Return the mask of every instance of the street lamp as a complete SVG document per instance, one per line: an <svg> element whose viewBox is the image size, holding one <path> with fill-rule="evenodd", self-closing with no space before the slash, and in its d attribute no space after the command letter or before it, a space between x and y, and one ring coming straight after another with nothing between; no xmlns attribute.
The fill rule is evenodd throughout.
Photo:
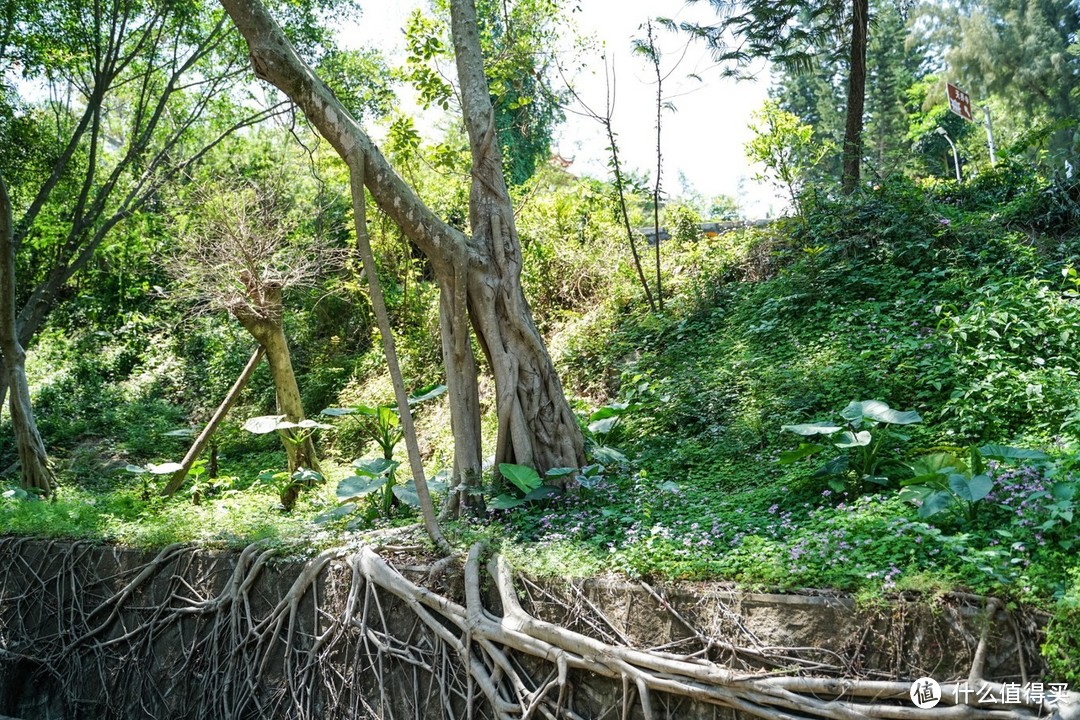
<svg viewBox="0 0 1080 720"><path fill-rule="evenodd" d="M953 142L943 127L937 126L934 132L944 137L951 148L954 160L954 166L956 178L959 185L962 181L957 151Z"/></svg>

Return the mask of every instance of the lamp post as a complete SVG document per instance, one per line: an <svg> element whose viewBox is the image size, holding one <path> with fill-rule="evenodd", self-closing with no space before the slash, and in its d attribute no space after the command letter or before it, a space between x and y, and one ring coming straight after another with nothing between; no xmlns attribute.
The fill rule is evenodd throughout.
<svg viewBox="0 0 1080 720"><path fill-rule="evenodd" d="M938 126L934 132L944 137L951 148L954 160L954 166L957 183L961 183L961 174L957 151L953 142L946 132L942 127Z"/></svg>

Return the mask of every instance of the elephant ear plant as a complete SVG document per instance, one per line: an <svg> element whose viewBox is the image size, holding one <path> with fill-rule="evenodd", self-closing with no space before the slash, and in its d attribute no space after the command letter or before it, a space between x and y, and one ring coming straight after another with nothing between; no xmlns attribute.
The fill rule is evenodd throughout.
<svg viewBox="0 0 1080 720"><path fill-rule="evenodd" d="M361 406L324 409L321 414L332 417L351 416L357 420L363 436L378 445L382 456L358 459L352 463L354 474L343 479L337 487L336 494L341 506L333 512L331 519L350 513L358 507L354 501L380 491L378 512L384 517L389 517L393 511L396 500L415 507L420 504L413 479L399 484L396 472L401 463L393 459L394 448L404 437L396 405ZM420 389L408 398L409 407L440 397L446 390L446 385L439 384ZM437 476L428 481L429 488L436 491L445 490L447 484Z"/></svg>
<svg viewBox="0 0 1080 720"><path fill-rule="evenodd" d="M1044 462L1050 457L1039 451L993 444L978 447L956 448L923 456L909 466L914 476L902 482L904 487L900 497L917 505L919 518L929 518L945 512L957 512L968 522L975 520L980 507L993 490L994 481L988 471L987 460L995 460L1003 464L1011 461Z"/></svg>
<svg viewBox="0 0 1080 720"><path fill-rule="evenodd" d="M794 450L781 453L779 460L780 464L791 464L816 455L832 447L840 451L816 470L813 476L827 478L828 485L836 492L851 491L857 494L865 493L868 482L884 486L889 482L885 473L887 466L900 464L894 459L885 457L888 440L908 440L907 436L893 431L891 426L903 426L921 422L921 417L914 411L898 411L891 408L884 402L876 400L853 401L839 413L843 424L817 423L786 425L781 429L816 441L804 441Z"/></svg>

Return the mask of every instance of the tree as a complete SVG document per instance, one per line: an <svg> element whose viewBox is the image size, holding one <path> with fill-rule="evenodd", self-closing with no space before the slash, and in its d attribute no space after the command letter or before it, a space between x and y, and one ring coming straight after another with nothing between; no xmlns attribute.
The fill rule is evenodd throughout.
<svg viewBox="0 0 1080 720"><path fill-rule="evenodd" d="M206 308L228 310L264 349L274 383L278 412L289 423L302 423L305 414L283 323L285 311L283 296L288 289L312 286L319 278L342 267L346 253L321 238L308 238L307 243L293 238L300 210L294 207L285 188L272 180L244 183L225 190L219 185L193 209L191 225L184 233L168 268L178 284L179 295L201 300ZM287 451L289 476L302 468L319 471L319 462L309 432L289 428L280 430ZM282 501L288 509L296 499L296 488L291 484Z"/></svg>
<svg viewBox="0 0 1080 720"><path fill-rule="evenodd" d="M989 0L981 3L965 2L938 6L927 4L920 6L918 27L924 40L946 59L950 79L966 88L980 105L993 97L1007 110L1008 117L994 119L996 130L1011 128L1017 135L1037 125L1058 122L1072 127L1061 127L1051 139L1051 149L1075 158L1078 144L1075 120L1080 109L1080 56L1068 51L1080 33L1080 7L1069 0Z"/></svg>
<svg viewBox="0 0 1080 720"><path fill-rule="evenodd" d="M562 118L561 97L549 87L546 79L551 63L550 51L558 41L557 34L561 0L477 0L477 30L494 117L494 122L503 158L505 178L513 186L524 184L549 157L553 131ZM448 110L457 94L440 66L443 61L452 62L452 40L448 41L451 3L447 0L433 0L434 18L417 10L410 16L406 29L407 59L405 75L419 92L422 103L428 107L438 105Z"/></svg>
<svg viewBox="0 0 1080 720"><path fill-rule="evenodd" d="M20 474L22 487L46 495L52 493L53 475L48 465L45 447L35 423L25 371L25 352L19 340L16 325L15 245L12 221L12 208L5 181L0 176L0 349L5 360L5 381L11 390L10 403L13 431L20 464Z"/></svg>
<svg viewBox="0 0 1080 720"><path fill-rule="evenodd" d="M0 169L20 181L12 188L13 248L24 285L16 301L15 338L25 349L44 324L72 278L89 263L113 227L156 201L161 187L232 133L283 110L282 104L254 109L229 100L241 80L236 72L243 61L224 15L205 6L171 0L152 6L120 0L108 4L59 3L45 12L39 3L11 0L6 9L20 21L7 25L0 51L0 66L6 73L19 66L26 80L45 86L48 99L38 104L24 102L12 91L0 96L0 142L21 149L0 159ZM11 373L5 371L0 387L2 399ZM3 353L4 366L21 360ZM210 115L217 119L212 126L205 122Z"/></svg>
<svg viewBox="0 0 1080 720"><path fill-rule="evenodd" d="M450 8L463 111L473 159L470 213L471 236L457 230L431 212L386 161L357 122L302 59L258 0L221 0L247 42L256 75L275 84L293 100L350 167L354 194L364 185L382 211L392 217L406 235L429 258L440 289L440 320L455 452L453 487L450 508L455 511L470 503L481 473L480 412L477 365L471 348L470 325L494 375L498 421L495 461L531 465L542 471L559 466L578 466L583 463L583 439L546 349L532 319L520 284L521 254L505 182L472 2L455 0ZM368 278L376 276L374 268L367 266Z"/></svg>
<svg viewBox="0 0 1080 720"><path fill-rule="evenodd" d="M765 166L767 174L760 175L759 180L770 176L774 183L787 190L793 209L801 215L800 191L807 175L831 150L829 141L815 140L813 126L801 123L797 116L781 109L776 102L770 100L752 116L754 123L750 127L754 132L754 136L746 145L747 156L752 160Z"/></svg>
<svg viewBox="0 0 1080 720"><path fill-rule="evenodd" d="M871 3L871 14L875 21L866 56L865 128L863 157L868 166L879 178L898 170L907 162L910 150L907 134L910 107L909 90L919 76L924 55L920 50L907 47L908 32L906 18L890 0ZM811 68L805 72L778 67L779 76L770 94L784 109L797 115L805 123L813 126L816 135L833 143L834 149L842 149L846 123L846 82L849 59L836 54L823 53L813 56ZM843 168L843 152L825 157L814 171L811 178L828 177L841 178Z"/></svg>
<svg viewBox="0 0 1080 720"><path fill-rule="evenodd" d="M841 2L826 0L707 0L721 18L713 25L683 23L680 28L705 41L718 61L730 64L728 72L737 76L755 58L766 58L783 66L802 71L811 69L815 58L831 48L846 46L849 58L843 148L842 191L849 194L857 187L861 172L863 115L865 101L867 42L870 17L869 0L852 0L850 13Z"/></svg>

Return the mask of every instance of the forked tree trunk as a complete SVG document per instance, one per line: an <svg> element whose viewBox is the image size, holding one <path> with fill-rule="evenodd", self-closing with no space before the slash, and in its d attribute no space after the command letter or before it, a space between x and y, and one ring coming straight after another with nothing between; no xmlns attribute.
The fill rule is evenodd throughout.
<svg viewBox="0 0 1080 720"><path fill-rule="evenodd" d="M455 448L456 501L466 501L481 472L480 416L476 364L471 352L469 322L495 373L499 428L496 459L532 465L542 472L553 467L582 465L584 443L548 354L532 320L520 284L521 256L511 208L502 176L472 4L451 3L460 78L475 167L470 206L473 237L466 236L435 216L392 168L359 125L297 54L259 0L220 0L249 44L255 74L287 93L351 168L363 168L361 175L374 200L431 261L440 289L442 341Z"/></svg>
<svg viewBox="0 0 1080 720"><path fill-rule="evenodd" d="M20 466L21 484L23 488L45 495L52 494L54 475L49 467L45 448L34 419L25 367L25 352L17 336L15 316L15 252L12 219L12 209L5 182L0 176L0 351L3 357L4 380L10 395L11 422Z"/></svg>

